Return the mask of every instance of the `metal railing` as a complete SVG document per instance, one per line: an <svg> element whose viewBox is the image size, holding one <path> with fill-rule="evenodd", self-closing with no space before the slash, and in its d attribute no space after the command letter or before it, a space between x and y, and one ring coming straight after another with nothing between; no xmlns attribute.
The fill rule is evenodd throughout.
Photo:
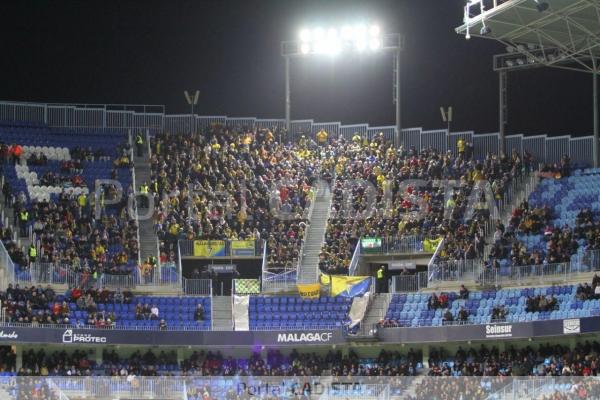
<svg viewBox="0 0 600 400"><path fill-rule="evenodd" d="M14 264L9 264L7 268L8 274L14 276L11 282L23 285L63 285L83 287L97 286L97 287L138 289L144 286L172 287L177 288L181 287L180 273L176 269L175 265L170 264L154 267L149 275L141 275L139 269L132 270L129 274L118 274L81 272L74 269L72 265L36 262L31 264L16 271ZM2 253L0 249L0 259Z"/></svg>
<svg viewBox="0 0 600 400"><path fill-rule="evenodd" d="M261 288L263 292L276 291L283 291L292 290L296 287L297 281L297 270L293 268L285 272L278 273L264 272L261 281Z"/></svg>
<svg viewBox="0 0 600 400"><path fill-rule="evenodd" d="M79 324L38 324L14 322L0 322L0 328L31 328L33 327L37 329L47 328L54 329L73 329L101 331L113 330L120 331L160 331L161 329L157 326L140 325L136 326L129 325L129 326L120 325L117 318L116 324L110 327L105 326L103 327L96 327L91 325ZM204 331L211 330L207 327L204 327L200 325L187 325L178 327L168 326L161 330L174 331ZM212 320L212 307L211 309L211 322Z"/></svg>
<svg viewBox="0 0 600 400"><path fill-rule="evenodd" d="M192 279L182 278L183 286L183 293L186 295L208 295L212 296L212 279Z"/></svg>
<svg viewBox="0 0 600 400"><path fill-rule="evenodd" d="M426 271L422 271L415 274L405 275L400 275L392 276L390 280L390 285L389 285L391 293L404 293L417 292L428 287L428 275Z"/></svg>
<svg viewBox="0 0 600 400"><path fill-rule="evenodd" d="M360 260L361 253L360 246L361 248L360 240L358 240L349 266L349 275L352 276L356 275L358 267Z"/></svg>
<svg viewBox="0 0 600 400"><path fill-rule="evenodd" d="M432 274L435 267L435 261L438 259L439 255L444 247L445 243L445 238L442 238L442 239L436 248L433 255L428 263L428 278L429 280L433 280Z"/></svg>
<svg viewBox="0 0 600 400"><path fill-rule="evenodd" d="M310 224L312 220L312 216L318 193L318 188L316 191L314 187L310 189L310 195L311 203L309 207L305 212L305 219L308 221L309 225L304 228L304 234L300 250L298 259L296 264L297 274L297 281L300 282L300 281L304 282L302 274L302 262L305 248L305 244L308 240L310 228ZM317 276L318 278L318 264L317 267Z"/></svg>
<svg viewBox="0 0 600 400"><path fill-rule="evenodd" d="M5 291L9 284L15 282L15 266L1 239L0 241L0 290Z"/></svg>
<svg viewBox="0 0 600 400"><path fill-rule="evenodd" d="M94 129L98 131L105 129L147 129L153 134L166 131L171 132L187 133L205 129L215 124L226 126L240 126L238 122L239 118L229 118L225 116L202 116L186 114L176 115L165 114L164 106L144 105L98 105L33 103L10 101L0 101L0 121L28 121L53 127ZM527 150L540 162L551 163L558 162L564 153L578 163L593 164L593 136L552 138L545 135L532 136L512 135L504 138L509 148L514 148L521 154ZM343 137L350 140L355 132L359 132L369 139L381 132L385 132L386 139L391 140L395 137L395 126L371 127L367 124L351 125L343 125L339 122L319 123L312 120L291 121L288 137L292 140L302 134L316 132L322 128L326 129L331 137ZM430 147L443 151L448 150L448 130L440 130L428 131L421 128L402 129L406 141L418 151ZM473 142L475 149L475 158L481 158L488 153L499 154L500 134L475 134L471 132L455 132L450 134L451 147L455 147L457 137ZM282 119L268 120L253 118L244 118L242 125L251 128L278 127L283 128L286 121Z"/></svg>
<svg viewBox="0 0 600 400"><path fill-rule="evenodd" d="M234 388L241 398L264 397L256 393L270 392L273 387L279 392L281 388L304 388L306 383L314 392L307 397L325 400L342 399L387 400L392 396L396 398L402 397L412 389L418 393L425 389L429 398L420 393L413 397L422 400L443 395L442 389L453 390L452 395L457 399L475 398L472 393L477 393L477 398L489 400L500 400L539 399L543 396L558 394L565 394L560 398L597 398L600 381L596 376L583 377L579 376L508 377L500 376L448 376L444 377L428 376L407 377L385 376L365 376L355 375L338 377L325 373L321 376L205 376L192 374L187 376L158 376L150 377L129 375L121 377L93 376L12 377L3 383L9 391L19 386L30 387L34 381L36 385L45 384L56 393L59 389L65 397L58 393L59 400L66 400L66 396L77 398L97 398L114 399L118 398L173 399L187 399L188 391L192 394L203 393L205 389L210 393L224 393L223 389ZM578 388L584 388L586 395L581 397Z"/></svg>
<svg viewBox="0 0 600 400"><path fill-rule="evenodd" d="M430 285L441 282L465 282L472 281L481 286L524 285L546 284L560 282L567 282L574 279L583 274L600 271L600 250L589 250L581 255L573 256L570 262L521 266L508 266L497 268L486 266L479 260L468 260L446 261L430 265L428 280Z"/></svg>
<svg viewBox="0 0 600 400"><path fill-rule="evenodd" d="M185 382L183 379L166 379L163 377L152 378L148 377L122 377L124 378L94 376L77 379L66 377L52 377L51 379L55 386L64 392L75 392L80 395L84 393L84 397L101 398L121 398L121 396L139 398L151 398L180 399L184 392Z"/></svg>
<svg viewBox="0 0 600 400"><path fill-rule="evenodd" d="M412 254L423 252L423 245L424 235L412 235L410 236L402 236L382 237L382 243L381 247L366 250L359 246L359 250L361 254L377 254L400 253Z"/></svg>
<svg viewBox="0 0 600 400"><path fill-rule="evenodd" d="M131 167L131 173L133 189L133 203L135 206L135 212L136 232L138 247L138 266L142 264L141 256L141 252L139 224L139 207L138 200L136 194L139 195L138 188L136 180L134 157L134 150L133 139L131 131L129 129L128 136L130 147L130 152L129 156L133 167Z"/></svg>

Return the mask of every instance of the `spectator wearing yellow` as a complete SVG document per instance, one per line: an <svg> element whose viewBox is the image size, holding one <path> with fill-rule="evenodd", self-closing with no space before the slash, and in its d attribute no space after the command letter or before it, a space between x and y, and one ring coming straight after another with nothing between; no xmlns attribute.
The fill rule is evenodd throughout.
<svg viewBox="0 0 600 400"><path fill-rule="evenodd" d="M460 155L464 154L466 144L464 139L460 138L459 138L457 142L457 146L458 154Z"/></svg>
<svg viewBox="0 0 600 400"><path fill-rule="evenodd" d="M328 138L328 134L325 130L321 129L316 135L317 143L320 145L326 145L327 143Z"/></svg>

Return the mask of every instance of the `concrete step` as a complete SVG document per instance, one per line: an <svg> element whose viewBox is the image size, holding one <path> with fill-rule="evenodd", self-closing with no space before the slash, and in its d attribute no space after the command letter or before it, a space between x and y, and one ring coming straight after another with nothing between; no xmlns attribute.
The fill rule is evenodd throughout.
<svg viewBox="0 0 600 400"><path fill-rule="evenodd" d="M216 330L225 330L229 331L233 329L232 324L233 324L232 311L231 296L213 296L212 301L213 302L212 307L213 329Z"/></svg>

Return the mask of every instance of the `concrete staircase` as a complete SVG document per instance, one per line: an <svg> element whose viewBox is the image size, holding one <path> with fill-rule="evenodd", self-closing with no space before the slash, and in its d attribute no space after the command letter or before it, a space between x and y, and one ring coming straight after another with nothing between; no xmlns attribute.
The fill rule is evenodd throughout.
<svg viewBox="0 0 600 400"><path fill-rule="evenodd" d="M231 296L212 296L212 318L213 330L220 331L233 331L232 304L232 300Z"/></svg>
<svg viewBox="0 0 600 400"><path fill-rule="evenodd" d="M317 185L317 193L313 210L308 229L305 236L305 240L302 251L302 257L298 274L298 281L301 283L315 283L318 279L318 269L319 255L324 239L331 202L332 194L330 187L325 181L321 180Z"/></svg>
<svg viewBox="0 0 600 400"><path fill-rule="evenodd" d="M148 208L138 208L139 225L140 245L140 257L142 262L150 256L154 255L158 258L159 256L157 248L157 237L154 231L153 220L151 216L148 219L143 217L148 214ZM146 157L134 157L135 169L135 190L136 194L139 193L139 187L146 181L150 186L150 176L151 178L150 166Z"/></svg>
<svg viewBox="0 0 600 400"><path fill-rule="evenodd" d="M520 205L521 201L528 199L529 195L534 191L539 183L539 179L530 179L524 178L522 182L517 186L512 198L499 213L498 219L507 226L511 218L513 209ZM485 239L486 245L484 251L484 258L486 260L494 244L493 238L495 231L495 220ZM535 175L535 171L530 173Z"/></svg>
<svg viewBox="0 0 600 400"><path fill-rule="evenodd" d="M380 320L384 318L388 308L391 301L392 294L388 293L375 293L373 299L369 307L366 312L363 320L361 323L362 326L367 327L377 324Z"/></svg>

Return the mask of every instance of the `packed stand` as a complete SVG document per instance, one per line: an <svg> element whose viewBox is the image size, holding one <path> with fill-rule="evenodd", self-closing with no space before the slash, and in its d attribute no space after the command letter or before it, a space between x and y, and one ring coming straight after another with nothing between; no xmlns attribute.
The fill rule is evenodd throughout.
<svg viewBox="0 0 600 400"><path fill-rule="evenodd" d="M130 150L122 131L77 133L66 131L59 131L46 127L0 126L0 154L5 164L13 163L14 167L4 167L3 203L13 208L12 220L17 232L10 233L25 236L32 231L37 245L19 251L8 235L8 227L4 227L3 241L16 264L18 279L28 281L33 278L41 282L66 283L67 275L73 273L88 274L96 277L105 274L126 274L137 273L138 254L137 229L134 217L128 213L127 204L133 194L129 156ZM113 180L119 183L106 182L100 185L98 180ZM56 264L51 270L46 263ZM33 263L38 263L37 268L31 269Z"/></svg>
<svg viewBox="0 0 600 400"><path fill-rule="evenodd" d="M268 269L274 272L288 271L298 260L307 222L307 211L312 201L311 190L319 169L319 160L316 153L304 145L282 145L276 141L276 135L269 130L237 131L215 127L201 134L175 135L167 134L155 136L152 140L151 179L148 183L156 205L155 218L155 228L161 242L161 258L166 261L176 259L176 239L224 240L229 239L266 240Z"/></svg>
<svg viewBox="0 0 600 400"><path fill-rule="evenodd" d="M441 153L433 149L425 149L419 152L415 149L395 148L380 135L369 141L357 134L349 141L340 140L333 148L335 152L335 180L331 213L324 244L320 257L320 267L323 272L331 274L346 274L355 248L361 237L403 238L410 237L446 237L445 251L439 256L443 260L450 260L482 257L484 242L483 222L489 217L488 203L503 198L506 189L512 179L522 174L523 164L520 156L515 152L509 157L490 155L481 161L473 160L473 145L461 139L457 144L458 154ZM457 187L448 189L447 183L440 183L440 179L457 180ZM489 199L490 195L478 182L490 182L493 199ZM474 213L466 212L469 202L474 202ZM422 180L423 184L418 184L411 180ZM477 198L472 201L471 194ZM478 189L473 191L476 183Z"/></svg>

